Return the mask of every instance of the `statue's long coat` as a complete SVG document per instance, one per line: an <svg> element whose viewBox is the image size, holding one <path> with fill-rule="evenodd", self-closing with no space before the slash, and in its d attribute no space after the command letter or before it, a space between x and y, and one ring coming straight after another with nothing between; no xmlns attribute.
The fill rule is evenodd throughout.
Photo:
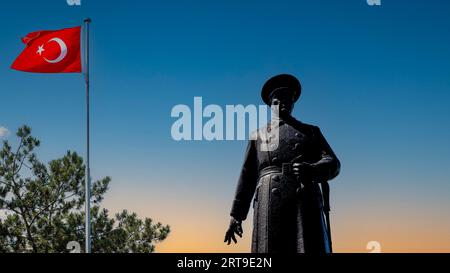
<svg viewBox="0 0 450 273"><path fill-rule="evenodd" d="M231 216L239 220L245 220L253 199L254 217L252 248L252 253L275 253L279 252L306 253L329 253L329 239L327 235L323 209L322 193L319 184L323 181L331 180L338 175L340 168L340 163L318 127L302 123L292 118L287 122L282 121L277 125L271 124L259 131L260 136L255 140L251 140L248 145L231 212ZM291 170L293 161L310 163L315 167L314 177L294 176ZM271 151L262 147L268 143L277 144L275 130L279 128L279 143L277 148Z"/></svg>

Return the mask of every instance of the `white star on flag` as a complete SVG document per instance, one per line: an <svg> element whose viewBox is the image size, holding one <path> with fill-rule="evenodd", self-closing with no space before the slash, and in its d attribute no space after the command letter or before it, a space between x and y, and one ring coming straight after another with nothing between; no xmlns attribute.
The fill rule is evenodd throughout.
<svg viewBox="0 0 450 273"><path fill-rule="evenodd" d="M38 49L36 53L42 56L42 52L45 51L44 46L45 45L40 45L42 46L38 46Z"/></svg>

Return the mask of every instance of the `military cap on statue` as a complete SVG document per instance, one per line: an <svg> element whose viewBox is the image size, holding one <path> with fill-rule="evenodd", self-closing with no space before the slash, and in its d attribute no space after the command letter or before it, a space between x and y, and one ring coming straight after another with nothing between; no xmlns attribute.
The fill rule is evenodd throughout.
<svg viewBox="0 0 450 273"><path fill-rule="evenodd" d="M282 90L288 92L293 92L294 98L294 102L298 100L301 94L301 85L298 79L292 75L286 74L283 74L272 77L263 86L261 95L263 100L267 105L271 105L271 96L273 92Z"/></svg>

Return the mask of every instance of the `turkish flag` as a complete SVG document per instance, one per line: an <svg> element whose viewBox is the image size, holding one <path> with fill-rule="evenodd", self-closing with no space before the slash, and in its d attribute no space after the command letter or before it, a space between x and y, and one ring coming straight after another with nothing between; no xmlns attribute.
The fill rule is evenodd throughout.
<svg viewBox="0 0 450 273"><path fill-rule="evenodd" d="M54 31L38 31L30 33L21 40L27 46L10 67L13 69L27 72L48 73L79 73L82 71L81 60L81 49L80 42L81 26L70 28Z"/></svg>

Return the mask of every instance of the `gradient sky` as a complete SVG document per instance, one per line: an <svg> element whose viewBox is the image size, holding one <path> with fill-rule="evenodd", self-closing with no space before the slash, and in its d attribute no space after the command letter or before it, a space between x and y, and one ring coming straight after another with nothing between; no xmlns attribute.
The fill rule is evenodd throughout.
<svg viewBox="0 0 450 273"><path fill-rule="evenodd" d="M21 73L8 68L23 48L20 38L30 32L43 29L57 29L79 25L86 16L93 19L91 30L92 130L92 176L97 179L108 175L114 179L104 205L113 212L126 208L172 226L172 235L156 249L161 252L246 252L250 251L251 215L245 223L245 238L236 246L228 247L221 242L229 220L229 211L243 158L246 142L174 142L169 132L174 119L170 117L171 108L178 104L193 105L193 96L202 96L204 104L261 104L260 87L269 77L281 73L291 73L302 79L303 95L293 114L300 120L320 126L342 163L342 173L331 184L334 249L339 252L367 252L366 245L369 241L379 241L384 252L450 252L450 147L447 142L450 137L450 0L383 0L380 7L368 6L365 0L263 1L120 1L82 0L81 7L69 7L64 0L30 1L22 0L2 2L0 10L0 126L12 132L0 137L15 142L14 131L24 123L32 126L34 134L42 140L39 156L47 161L61 156L69 149L84 154L84 88L81 74L49 75Z"/></svg>

